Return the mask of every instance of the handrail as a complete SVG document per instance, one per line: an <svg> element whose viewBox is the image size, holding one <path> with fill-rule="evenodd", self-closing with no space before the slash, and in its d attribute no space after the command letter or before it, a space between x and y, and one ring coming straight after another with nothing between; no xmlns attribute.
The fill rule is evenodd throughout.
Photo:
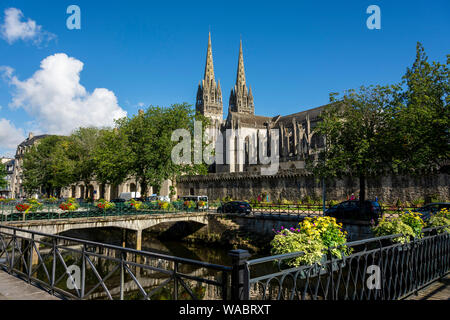
<svg viewBox="0 0 450 320"><path fill-rule="evenodd" d="M397 234L393 235L388 235L366 239L353 241L347 243L332 247L324 249L324 251L346 247L352 247L381 241L384 240L388 240L393 239L404 236L403 234ZM264 263L270 261L282 259L283 260L298 257L304 255L305 253L301 251L297 251L299 252L294 252L264 257L247 261L248 266ZM450 225L442 226L422 229L421 233L423 233L440 230L450 227Z"/></svg>
<svg viewBox="0 0 450 320"><path fill-rule="evenodd" d="M10 226L0 225L0 229L6 229L18 232L45 237L50 237L56 239L79 243L85 245L100 247L107 249L111 249L120 251L126 253L136 254L146 256L158 258L175 262L182 263L186 263L200 266L223 271L231 271L232 267L214 264L213 264L196 260L172 256L164 254L129 248L125 248L114 245L86 240L74 238L58 235L51 235L39 232L38 231L26 230Z"/></svg>

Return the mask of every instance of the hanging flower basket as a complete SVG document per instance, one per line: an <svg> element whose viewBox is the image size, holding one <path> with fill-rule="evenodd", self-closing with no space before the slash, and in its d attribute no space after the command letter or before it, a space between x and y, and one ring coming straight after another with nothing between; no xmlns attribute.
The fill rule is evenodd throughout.
<svg viewBox="0 0 450 320"><path fill-rule="evenodd" d="M32 206L28 204L18 204L20 205L16 205L16 209L20 212L23 212L28 213L28 212L31 208Z"/></svg>

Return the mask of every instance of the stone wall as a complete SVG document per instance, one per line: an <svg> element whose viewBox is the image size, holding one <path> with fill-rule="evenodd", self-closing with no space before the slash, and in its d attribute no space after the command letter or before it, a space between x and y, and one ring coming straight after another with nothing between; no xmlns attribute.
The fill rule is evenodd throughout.
<svg viewBox="0 0 450 320"><path fill-rule="evenodd" d="M220 174L209 174L205 176L193 176L180 178L176 185L178 196L191 195L207 195L211 201L228 196L234 199L250 200L264 193L269 195L269 202L279 199L298 200L307 196L321 198L322 194L322 184L320 180L302 170L294 172L281 173L271 176L263 176L247 172ZM436 194L441 200L450 200L450 175L443 173L418 176L396 176L392 175L380 176L367 179L367 199L378 199L385 203L394 203L398 200L410 202L419 198L426 199ZM358 197L359 191L359 178L346 178L326 181L326 195L328 200L344 200L353 193Z"/></svg>

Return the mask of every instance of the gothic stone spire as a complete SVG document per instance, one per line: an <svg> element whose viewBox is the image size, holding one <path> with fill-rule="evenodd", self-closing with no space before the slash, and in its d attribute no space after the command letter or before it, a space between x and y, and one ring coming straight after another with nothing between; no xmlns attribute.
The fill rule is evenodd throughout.
<svg viewBox="0 0 450 320"><path fill-rule="evenodd" d="M212 49L211 38L211 33L209 33L209 37L208 44L204 78L200 83L198 89L197 93L196 110L206 116L217 120L221 122L223 118L223 108L222 95L220 87L216 84L214 70Z"/></svg>
<svg viewBox="0 0 450 320"><path fill-rule="evenodd" d="M244 60L243 53L242 40L241 39L239 53L237 74L236 83L230 94L229 108L233 112L252 114L254 114L254 105L252 92L248 90L246 83Z"/></svg>
<svg viewBox="0 0 450 320"><path fill-rule="evenodd" d="M215 81L214 70L213 60L212 49L211 37L211 33L209 33L208 47L207 50L207 56L205 68L204 81L209 84L210 84Z"/></svg>

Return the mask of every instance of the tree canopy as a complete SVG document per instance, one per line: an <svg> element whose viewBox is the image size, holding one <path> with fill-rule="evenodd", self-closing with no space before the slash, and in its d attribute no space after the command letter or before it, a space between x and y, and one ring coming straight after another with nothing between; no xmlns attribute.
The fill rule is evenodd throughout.
<svg viewBox="0 0 450 320"><path fill-rule="evenodd" d="M5 179L7 175L6 166L2 163L0 163L0 188L5 188L7 185L7 181Z"/></svg>
<svg viewBox="0 0 450 320"><path fill-rule="evenodd" d="M71 184L75 179L76 165L76 161L70 157L72 145L68 137L54 136L49 136L42 139L29 150L25 155L23 161L23 186L28 193L43 191L48 195L59 194L62 188Z"/></svg>
<svg viewBox="0 0 450 320"><path fill-rule="evenodd" d="M314 131L325 138L325 146L319 153L319 157L314 161L309 161L308 165L317 176L326 177L357 176L360 181L360 200L365 201L365 182L367 177L387 172L416 174L438 169L449 159L449 145L450 139L448 130L450 126L448 105L449 99L449 67L450 55L447 59L447 64L428 63L423 47L418 42L416 59L412 67L408 69L401 83L389 86L376 86L362 87L358 90L349 90L341 94L330 94L331 105L321 114L321 120Z"/></svg>

